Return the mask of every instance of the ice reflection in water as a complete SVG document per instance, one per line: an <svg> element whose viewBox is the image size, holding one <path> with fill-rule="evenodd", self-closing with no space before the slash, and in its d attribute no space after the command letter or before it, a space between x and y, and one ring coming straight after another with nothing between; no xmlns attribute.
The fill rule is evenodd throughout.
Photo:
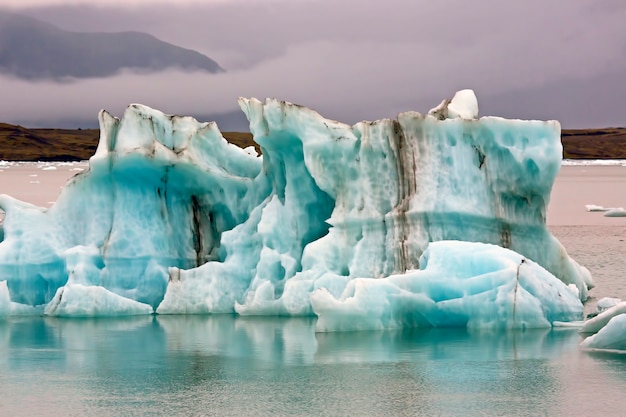
<svg viewBox="0 0 626 417"><path fill-rule="evenodd" d="M626 358L587 355L578 349L579 337L575 331L471 332L464 329L440 329L385 332L314 333L314 319L241 318L228 316L160 316L128 319L64 320L45 318L15 319L0 323L0 415L11 415L152 415L438 415L516 415L557 414L592 410L594 401L581 401L591 382L602 389L593 398L606 395L605 404L621 400L626 383Z"/></svg>

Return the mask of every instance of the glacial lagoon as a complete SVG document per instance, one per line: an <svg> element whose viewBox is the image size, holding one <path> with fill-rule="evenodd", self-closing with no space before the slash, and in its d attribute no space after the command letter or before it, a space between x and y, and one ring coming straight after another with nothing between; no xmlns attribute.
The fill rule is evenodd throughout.
<svg viewBox="0 0 626 417"><path fill-rule="evenodd" d="M49 317L12 318L0 322L0 415L14 416L191 415L450 415L588 415L621 416L626 406L626 355L584 351L578 346L582 338L575 329L511 331L469 331L465 329L418 329L395 331L316 333L314 319L282 318L246 318L227 316L153 316L111 319L61 319ZM584 204L615 206L626 200L626 166L564 165L556 179L548 214L548 226L573 257L591 270L596 284L584 309L592 312L598 299L608 296L626 299L626 218L608 218L585 211ZM5 165L0 173L2 191L43 206L54 200L66 178L85 168L85 164L19 164Z"/></svg>
<svg viewBox="0 0 626 417"><path fill-rule="evenodd" d="M10 416L198 415L235 416L272 415L369 416L392 415L591 415L622 416L626 381L626 357L615 355L581 352L577 346L580 338L575 330L536 330L521 332L469 332L464 329L444 329L316 334L311 319L241 318L222 316L164 316L117 319L79 319L27 318L0 323L0 414Z"/></svg>
<svg viewBox="0 0 626 417"><path fill-rule="evenodd" d="M101 112L101 125L105 128L96 156L92 160L91 175L73 181L68 192L47 212L6 197L1 201L9 216L4 221L4 305L11 307L0 322L0 415L622 415L626 405L626 354L582 350L582 337L575 326L560 326L594 312L599 299L606 297L626 299L626 217L606 218L584 206L622 207L626 202L626 162L561 163L558 123L506 121L497 118L477 118L477 104L473 92L465 89L424 116L402 113L397 122L386 120L349 127L285 102L239 102L265 146L262 174L260 160L227 146L213 125L199 125L191 119L170 117L140 105L130 106L125 115L126 123ZM221 239L247 260L247 240L263 237L261 261L243 267L248 272L280 260L284 276L300 272L292 267L286 274L291 254L297 262L303 247L273 258L274 245L285 235L296 243L312 238L307 266L323 286L352 278L356 289L370 287L358 304L345 291L340 297L316 291L286 301L266 291L280 289L280 280L266 273L248 289L245 301L227 279L227 286L197 286L184 269L170 269L167 297L156 312L238 312L240 315L144 315L135 317L55 317L69 300L83 303L68 316L89 313L92 306L103 300L137 302L124 297L144 297L133 290L116 295L99 284L101 278L138 280L131 270L102 271L98 256L109 255L111 240L80 243L82 231L99 231L102 220L97 209L110 206L108 198L122 200L118 219L139 220L109 233L118 246L134 230L133 244L117 247L122 255L136 247L163 242L170 249L152 210L162 204L172 221L193 226L193 236L203 237L197 193L225 190L213 180L226 181L235 198L219 197L232 206L223 220L226 230L244 221L240 230ZM66 178L87 168L86 164L0 163L0 191L47 208L55 201ZM428 246L419 263L425 269L450 257L469 272L470 292L444 294L446 271L425 276L440 295L425 292L412 274L422 246L432 240L503 241L529 258L506 252L483 252L481 244L465 242L458 255L444 251L442 260L425 257L439 246L448 251L458 248L458 242L439 242ZM355 251L354 271L323 270L336 250L351 248L347 236L359 231L349 223L354 215L374 214L385 230L362 228L371 233L369 246L384 252L382 264L372 251ZM37 274L21 274L20 263L41 269L41 255L67 257L68 283L52 294L40 294ZM7 294L35 305L42 296L47 315L19 316ZM439 328L411 327L413 301L431 309L427 321ZM214 241L198 242L195 260L212 263ZM301 312L292 301L312 302L317 317L276 317ZM125 312L123 304L106 305L94 315ZM371 244L384 241L387 220L393 226L392 239L381 247ZM285 225L291 222L304 228L293 235ZM334 326L320 326L320 320L339 317ZM273 312L273 317L246 317L247 313ZM314 243L329 229L326 246ZM449 328L467 315L467 326ZM505 270L486 269L504 260ZM201 290L212 296L203 301L195 292ZM360 276L389 276L364 282ZM234 304L213 304L228 296ZM348 329L377 328L369 331L338 331ZM208 154L205 139L215 146ZM538 261L554 276L532 263Z"/></svg>

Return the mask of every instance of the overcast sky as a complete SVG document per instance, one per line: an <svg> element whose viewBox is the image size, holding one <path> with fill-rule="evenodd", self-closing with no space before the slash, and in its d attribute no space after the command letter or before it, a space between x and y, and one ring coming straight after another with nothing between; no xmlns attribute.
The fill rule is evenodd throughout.
<svg viewBox="0 0 626 417"><path fill-rule="evenodd" d="M626 2L622 0L536 0L514 1L490 0L262 0L2 0L2 6L73 31L144 31L173 44L196 50L216 60L228 72L216 75L170 71L151 75L125 73L106 79L77 80L69 83L32 82L0 77L0 121L54 126L60 120L95 121L99 108L106 108L118 116L129 103L138 102L175 114L211 115L235 110L237 96L276 97L314 108L327 117L351 123L365 119L393 117L402 110L427 111L460 88L473 88L478 96L481 115L560 120L564 127L626 126Z"/></svg>

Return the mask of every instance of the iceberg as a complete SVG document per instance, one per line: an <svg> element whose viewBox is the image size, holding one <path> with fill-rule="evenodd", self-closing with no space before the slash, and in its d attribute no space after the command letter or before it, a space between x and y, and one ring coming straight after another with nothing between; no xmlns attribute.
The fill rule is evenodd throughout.
<svg viewBox="0 0 626 417"><path fill-rule="evenodd" d="M617 351L622 353L626 351L626 314L620 314L611 318L608 323L595 334L588 337L581 342L581 347L585 349L596 350L604 350Z"/></svg>
<svg viewBox="0 0 626 417"><path fill-rule="evenodd" d="M587 211L592 212L604 212L604 217L626 217L626 210L622 207L612 207L614 208L590 204L585 206Z"/></svg>
<svg viewBox="0 0 626 417"><path fill-rule="evenodd" d="M611 208L607 208L603 206L591 204L585 205L585 207L588 212L605 212L613 209Z"/></svg>
<svg viewBox="0 0 626 417"><path fill-rule="evenodd" d="M243 315L319 316L319 330L339 330L406 326L541 327L582 318L582 304L593 284L589 271L575 262L545 226L547 202L561 161L560 125L555 121L526 121L478 116L478 103L472 90L463 90L425 115L415 112L400 113L397 118L349 125L324 118L311 109L275 99L238 99L262 156L227 143L214 123L201 123L190 117L171 116L137 103L128 107L120 120L103 111L99 115L101 133L99 145L86 170L73 176L50 209L40 208L0 194L0 207L6 214L0 230L0 281L5 281L11 303L44 308L45 314L84 315L237 313ZM0 313L6 303L0 299Z"/></svg>
<svg viewBox="0 0 626 417"><path fill-rule="evenodd" d="M626 217L626 211L623 207L619 207L617 208L613 208L608 210L604 212L604 217Z"/></svg>

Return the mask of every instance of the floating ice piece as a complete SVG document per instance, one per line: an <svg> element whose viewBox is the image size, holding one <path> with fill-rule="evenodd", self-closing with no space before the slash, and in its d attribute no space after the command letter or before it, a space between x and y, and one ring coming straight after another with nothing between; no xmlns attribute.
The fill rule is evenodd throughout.
<svg viewBox="0 0 626 417"><path fill-rule="evenodd" d="M57 170L57 167L52 165L48 166L45 166L41 169L45 171Z"/></svg>
<svg viewBox="0 0 626 417"><path fill-rule="evenodd" d="M597 160L575 159L565 159L562 161L562 165L567 166L622 166L626 167L626 160L622 159L605 159Z"/></svg>
<svg viewBox="0 0 626 417"><path fill-rule="evenodd" d="M600 313L604 311L617 305L623 301L620 298L604 297L599 300L598 301L596 307L598 313Z"/></svg>
<svg viewBox="0 0 626 417"><path fill-rule="evenodd" d="M597 333L587 338L581 342L581 347L587 349L607 350L626 351L626 313L621 313L610 317L610 319Z"/></svg>
<svg viewBox="0 0 626 417"><path fill-rule="evenodd" d="M601 206L589 204L585 206L587 211L592 212L604 212L604 217L626 217L626 211L623 207L609 208Z"/></svg>
<svg viewBox="0 0 626 417"><path fill-rule="evenodd" d="M626 351L626 302L622 301L618 298L613 298L605 297L598 301L598 310L601 312L596 316L586 321L579 331L583 333L592 335L583 340L580 346L585 349Z"/></svg>
<svg viewBox="0 0 626 417"><path fill-rule="evenodd" d="M624 208L620 207L619 208L615 208L607 210L604 214L604 217L626 217L626 211Z"/></svg>
<svg viewBox="0 0 626 417"><path fill-rule="evenodd" d="M279 100L240 99L239 103L250 122L250 129L263 154L259 157L226 142L214 123L200 123L189 117L168 116L142 105L130 105L121 120L100 112L101 138L95 154L89 161L89 169L71 179L52 208L39 208L0 194L0 208L7 212L0 233L0 280L6 280L11 301L31 305L49 304L48 314L107 314L104 309L88 313L86 305L71 310L75 298L100 300L114 310L130 299L164 313L214 313L314 315L311 294L318 289L338 299L348 286L363 285L367 278L412 276L421 267L420 258L431 242L453 240L494 243L515 251L541 265L566 284L574 284L583 300L592 284L590 272L573 261L545 226L546 207L561 160L560 125L556 122L507 120L490 116L476 121L478 107L472 91L463 91L439 110L445 113L445 120L410 112L400 114L396 120L385 119L351 126L326 119L312 110ZM506 326L543 325L559 318L545 313L543 317L509 316ZM544 309L561 308L553 299L521 296L530 303L549 303ZM492 325L480 316L469 325ZM379 285L395 285L396 278Z"/></svg>
<svg viewBox="0 0 626 417"><path fill-rule="evenodd" d="M588 212L604 212L612 209L610 208L606 208L602 206L590 204L584 206Z"/></svg>
<svg viewBox="0 0 626 417"><path fill-rule="evenodd" d="M606 326L610 319L618 315L626 313L626 302L621 302L605 310L596 316L591 319L587 320L583 326L580 330L581 333L597 333L601 329Z"/></svg>
<svg viewBox="0 0 626 417"><path fill-rule="evenodd" d="M318 316L317 331L365 330L419 326L431 327L510 328L535 328L550 327L553 322L581 321L583 313L583 307L576 293L537 264L512 251L493 245L479 243L455 241L432 242L420 260L421 271L412 271L382 279L357 279L350 281L339 297L335 297L325 288L318 289L311 295L314 311Z"/></svg>

